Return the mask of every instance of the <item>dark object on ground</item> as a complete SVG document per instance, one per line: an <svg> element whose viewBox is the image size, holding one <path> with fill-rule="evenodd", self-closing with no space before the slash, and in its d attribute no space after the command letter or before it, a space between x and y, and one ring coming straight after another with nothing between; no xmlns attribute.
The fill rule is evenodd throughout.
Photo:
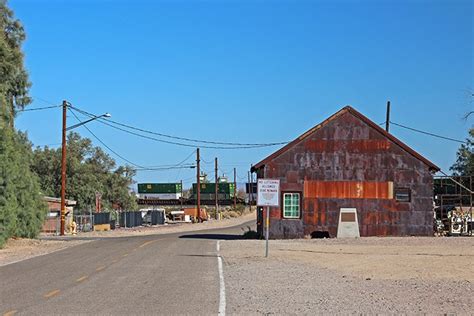
<svg viewBox="0 0 474 316"><path fill-rule="evenodd" d="M314 239L319 239L330 238L330 236L329 232L325 231L315 231L311 233L311 238Z"/></svg>
<svg viewBox="0 0 474 316"><path fill-rule="evenodd" d="M243 234L243 238L246 239L259 239L259 236L257 232L253 230L252 230L250 226L247 226L247 232L246 230Z"/></svg>

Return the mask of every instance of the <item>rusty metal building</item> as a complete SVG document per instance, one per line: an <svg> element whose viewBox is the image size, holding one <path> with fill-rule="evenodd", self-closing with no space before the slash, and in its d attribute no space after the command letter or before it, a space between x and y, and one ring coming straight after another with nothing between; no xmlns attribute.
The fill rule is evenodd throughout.
<svg viewBox="0 0 474 316"><path fill-rule="evenodd" d="M439 168L350 106L347 106L320 124L311 129L295 140L255 165L251 170L257 173L257 178L265 178L280 179L281 187L280 208L273 208L270 213L270 238L301 238L305 236L325 236L336 237L341 208L356 208L359 226L360 236L429 236L433 234L433 175ZM262 234L264 219L262 210L258 211L258 231Z"/></svg>

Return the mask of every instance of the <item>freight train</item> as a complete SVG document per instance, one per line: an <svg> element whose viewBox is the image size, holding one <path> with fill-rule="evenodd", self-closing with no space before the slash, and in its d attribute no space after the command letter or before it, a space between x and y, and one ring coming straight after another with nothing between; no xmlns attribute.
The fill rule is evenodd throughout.
<svg viewBox="0 0 474 316"><path fill-rule="evenodd" d="M218 198L220 201L233 200L234 196L236 192L234 183L218 183ZM200 183L200 196L201 200L215 200L215 193L216 187L215 183ZM197 197L197 185L195 182L192 187L192 191L191 198L196 201Z"/></svg>
<svg viewBox="0 0 474 316"><path fill-rule="evenodd" d="M143 199L146 200L150 199L169 200L179 200L182 196L182 187L181 183L139 183L138 186L138 193L139 199Z"/></svg>
<svg viewBox="0 0 474 316"><path fill-rule="evenodd" d="M195 205L197 198L197 183L193 184L189 197L184 197L181 183L140 183L138 186L138 205L176 205L180 204L187 205ZM218 183L218 199L220 204L229 205L233 202L236 191L234 183L221 182L223 183ZM215 197L215 183L200 183L200 198L203 205L214 205ZM244 203L244 202L239 199L239 203Z"/></svg>

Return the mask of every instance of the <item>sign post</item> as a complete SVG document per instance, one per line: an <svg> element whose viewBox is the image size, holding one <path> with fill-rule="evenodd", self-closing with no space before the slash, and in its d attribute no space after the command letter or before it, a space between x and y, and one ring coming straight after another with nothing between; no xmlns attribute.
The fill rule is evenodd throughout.
<svg viewBox="0 0 474 316"><path fill-rule="evenodd" d="M265 230L265 238L266 242L265 257L268 257L269 249L268 245L269 241L270 212L270 207L279 207L280 203L280 198L279 200L280 192L280 180L268 179L259 179L257 186L257 205L261 207L266 207Z"/></svg>

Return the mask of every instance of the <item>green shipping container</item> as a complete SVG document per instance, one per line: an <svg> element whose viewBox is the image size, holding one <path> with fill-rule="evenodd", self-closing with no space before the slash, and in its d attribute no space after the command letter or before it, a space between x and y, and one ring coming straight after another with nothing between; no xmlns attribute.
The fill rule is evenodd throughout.
<svg viewBox="0 0 474 316"><path fill-rule="evenodd" d="M235 192L235 188L234 183L219 183L218 186L218 193L221 193L229 195L233 197L233 196ZM199 191L203 194L215 194L215 183L202 183L200 184L201 190ZM193 194L197 194L197 184L193 183Z"/></svg>
<svg viewBox="0 0 474 316"><path fill-rule="evenodd" d="M138 185L138 193L141 194L172 194L181 193L182 189L181 184L179 183L141 183L139 184Z"/></svg>

